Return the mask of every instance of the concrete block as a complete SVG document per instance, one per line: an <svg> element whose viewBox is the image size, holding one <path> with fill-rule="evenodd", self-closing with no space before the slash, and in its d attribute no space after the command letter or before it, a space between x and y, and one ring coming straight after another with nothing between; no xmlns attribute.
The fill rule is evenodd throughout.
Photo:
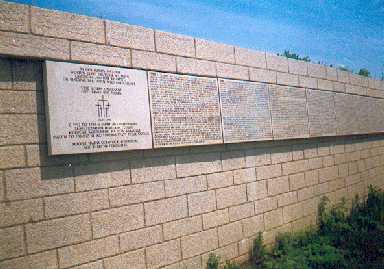
<svg viewBox="0 0 384 269"><path fill-rule="evenodd" d="M25 256L19 258L8 260L1 262L0 263L0 268L15 269L22 269L39 268L54 269L58 269L58 263L57 259L56 250L52 250L52 251L43 252L36 254Z"/></svg>
<svg viewBox="0 0 384 269"><path fill-rule="evenodd" d="M303 204L301 203L296 203L298 204L289 205L285 207L283 207L283 222L286 223L287 223L300 218L303 216Z"/></svg>
<svg viewBox="0 0 384 269"><path fill-rule="evenodd" d="M78 216L73 216L36 223L26 224L26 238L28 249L28 253L33 253L73 244L83 242L92 239L91 228L91 224L89 215L76 215Z"/></svg>
<svg viewBox="0 0 384 269"><path fill-rule="evenodd" d="M107 190L99 190L95 191L77 193L73 193L55 196L49 197L44 197L45 205L45 214L46 218L54 218L69 215L79 214L99 210L104 209L109 207L108 192Z"/></svg>
<svg viewBox="0 0 384 269"><path fill-rule="evenodd" d="M285 57L277 56L272 54L266 53L267 69L282 72L288 73L288 59Z"/></svg>
<svg viewBox="0 0 384 269"><path fill-rule="evenodd" d="M317 169L323 167L323 164L322 159L323 158L320 157L316 158L308 159L308 169Z"/></svg>
<svg viewBox="0 0 384 269"><path fill-rule="evenodd" d="M151 183L137 184L131 185L114 188L109 189L109 197L111 206L117 206L133 204L153 200L159 199L165 197L164 188L164 182L149 182Z"/></svg>
<svg viewBox="0 0 384 269"><path fill-rule="evenodd" d="M207 252L214 250L218 247L218 238L216 229L211 229L205 231L184 237L181 240L181 246L184 259L188 258Z"/></svg>
<svg viewBox="0 0 384 269"><path fill-rule="evenodd" d="M258 167L256 168L257 180L267 179L281 176L282 174L282 168L281 164L273 164L275 165L270 165Z"/></svg>
<svg viewBox="0 0 384 269"><path fill-rule="evenodd" d="M349 73L349 80L350 84L359 86L364 87L368 87L368 78L366 77L351 73Z"/></svg>
<svg viewBox="0 0 384 269"><path fill-rule="evenodd" d="M249 80L249 72L247 67L236 65L224 63L216 63L217 76L219 77L237 79L245 80Z"/></svg>
<svg viewBox="0 0 384 269"><path fill-rule="evenodd" d="M233 172L234 182L235 184L239 184L251 182L256 181L256 172L255 168L245 168L247 169L234 170Z"/></svg>
<svg viewBox="0 0 384 269"><path fill-rule="evenodd" d="M312 63L308 63L308 75L311 77L319 78L322 79L326 79L326 69L324 65L316 64Z"/></svg>
<svg viewBox="0 0 384 269"><path fill-rule="evenodd" d="M85 41L95 43L105 43L104 21L100 19L91 17L76 15L74 14L34 7L31 7L31 25L32 33L39 35L49 36L67 39Z"/></svg>
<svg viewBox="0 0 384 269"><path fill-rule="evenodd" d="M257 215L265 212L270 211L277 208L277 198L275 197L268 197L263 199L255 201L255 214Z"/></svg>
<svg viewBox="0 0 384 269"><path fill-rule="evenodd" d="M271 164L271 159L269 150L265 149L249 149L251 150L246 150L245 154L246 160L246 167L250 167L261 166Z"/></svg>
<svg viewBox="0 0 384 269"><path fill-rule="evenodd" d="M127 268L127 265L129 265L129 269L145 269L150 267L146 267L146 265L144 249L143 249L135 251L124 253L120 255L104 259L104 268L107 269L122 269Z"/></svg>
<svg viewBox="0 0 384 269"><path fill-rule="evenodd" d="M204 230L223 225L224 224L229 223L229 213L228 209L221 209L223 210L218 210L202 215L203 221L203 226Z"/></svg>
<svg viewBox="0 0 384 269"><path fill-rule="evenodd" d="M0 126L3 126L0 130L0 146L6 145L15 144L39 143L40 139L42 139L42 134L39 134L39 125L42 125L42 118L36 115L28 114L0 114Z"/></svg>
<svg viewBox="0 0 384 269"><path fill-rule="evenodd" d="M346 87L345 83L337 82L334 81L333 84L333 91L338 92L344 92L346 91Z"/></svg>
<svg viewBox="0 0 384 269"><path fill-rule="evenodd" d="M346 93L362 95L367 95L367 88L362 87L360 86L348 84L346 84Z"/></svg>
<svg viewBox="0 0 384 269"><path fill-rule="evenodd" d="M330 91L333 91L333 85L332 81L327 80L323 79L318 79L318 89Z"/></svg>
<svg viewBox="0 0 384 269"><path fill-rule="evenodd" d="M265 230L270 230L283 224L283 213L282 215L283 210L280 208L264 213L264 216Z"/></svg>
<svg viewBox="0 0 384 269"><path fill-rule="evenodd" d="M172 179L176 178L175 160L174 157L163 157L161 158L151 158L139 160L135 160L131 162L131 168L132 182L135 183L149 182L154 181L168 179Z"/></svg>
<svg viewBox="0 0 384 269"><path fill-rule="evenodd" d="M104 238L90 241L83 243L62 248L58 249L58 255L60 263L60 268L65 268L80 264L86 263L110 256L115 255L119 253L119 242L117 236L113 236Z"/></svg>
<svg viewBox="0 0 384 269"><path fill-rule="evenodd" d="M303 173L298 173L300 174L291 175L289 176L290 190L295 190L300 189L306 186L305 174Z"/></svg>
<svg viewBox="0 0 384 269"><path fill-rule="evenodd" d="M308 170L308 160L297 160L299 161L294 161L282 164L283 175L295 174L296 173L302 172Z"/></svg>
<svg viewBox="0 0 384 269"><path fill-rule="evenodd" d="M225 172L221 172L217 173L209 174L206 176L208 185L208 189L212 189L221 188L227 187L233 185L234 180L233 177L233 172L231 171L227 171Z"/></svg>
<svg viewBox="0 0 384 269"><path fill-rule="evenodd" d="M155 70L169 72L176 72L176 57L165 54L163 54L152 52L146 51L132 50L132 65L134 68L138 68Z"/></svg>
<svg viewBox="0 0 384 269"><path fill-rule="evenodd" d="M197 39L195 40L196 48L196 57L198 58L216 61L228 63L234 63L235 61L234 51L234 47L229 45L218 43L211 41L201 39Z"/></svg>
<svg viewBox="0 0 384 269"><path fill-rule="evenodd" d="M225 208L231 206L241 204L247 201L246 192L246 186L247 185L243 184L242 185L238 185L220 189L216 190L217 208L222 209L220 208Z"/></svg>
<svg viewBox="0 0 384 269"><path fill-rule="evenodd" d="M338 166L330 166L332 167L328 167L320 169L319 170L319 182L322 183L326 181L328 181L334 179L338 177Z"/></svg>
<svg viewBox="0 0 384 269"><path fill-rule="evenodd" d="M276 71L274 71L263 69L249 68L250 78L251 81L265 82L268 83L276 83L277 79L277 76Z"/></svg>
<svg viewBox="0 0 384 269"><path fill-rule="evenodd" d="M149 269L153 269L157 268L174 263L181 260L181 255L180 240L169 241L161 244L151 246L146 249L147 267Z"/></svg>
<svg viewBox="0 0 384 269"><path fill-rule="evenodd" d="M98 238L123 232L134 230L140 228L144 226L144 216L143 207L140 203L140 205L135 205L109 209L96 212L92 213L91 216L92 218L93 238Z"/></svg>
<svg viewBox="0 0 384 269"><path fill-rule="evenodd" d="M144 204L145 212L145 221L146 225L152 225L162 223L187 217L188 213L187 204L187 200L186 196L177 196L179 197L170 198L152 202L148 202Z"/></svg>
<svg viewBox="0 0 384 269"><path fill-rule="evenodd" d="M281 193L288 192L289 190L289 181L287 176L283 176L277 178L269 179L267 183L268 185L268 194L273 196Z"/></svg>
<svg viewBox="0 0 384 269"><path fill-rule="evenodd" d="M194 57L195 55L195 51L194 38L188 36L171 33L159 31L155 31L155 37L156 51L163 53L185 56Z"/></svg>
<svg viewBox="0 0 384 269"><path fill-rule="evenodd" d="M315 194L314 193L314 187L312 186L298 190L298 200L299 202L305 200L312 198Z"/></svg>
<svg viewBox="0 0 384 269"><path fill-rule="evenodd" d="M299 79L298 75L291 74L287 73L277 72L277 84L279 84L291 86L299 86Z"/></svg>
<svg viewBox="0 0 384 269"><path fill-rule="evenodd" d="M278 202L278 207L280 207L295 203L296 203L298 199L297 192L295 191L291 192L289 192L281 194L277 196Z"/></svg>
<svg viewBox="0 0 384 269"><path fill-rule="evenodd" d="M194 175L207 174L218 172L222 170L220 154L218 153L202 153L200 154L193 154L178 156L176 156L176 169L178 177L185 177Z"/></svg>
<svg viewBox="0 0 384 269"><path fill-rule="evenodd" d="M178 73L182 73L194 75L209 76L216 76L216 63L211 61L202 60L190 58L178 57L176 58L177 66L177 71Z"/></svg>
<svg viewBox="0 0 384 269"><path fill-rule="evenodd" d="M96 64L129 67L131 66L131 54L129 49L115 47L103 45L72 41L71 44L71 59L77 61L88 63L92 63Z"/></svg>
<svg viewBox="0 0 384 269"><path fill-rule="evenodd" d="M290 161L292 161L292 153L291 148L279 148L275 149L272 149L271 152L271 158L272 164L282 163Z"/></svg>
<svg viewBox="0 0 384 269"><path fill-rule="evenodd" d="M317 89L317 79L315 78L309 77L299 76L299 86L302 87L313 89Z"/></svg>
<svg viewBox="0 0 384 269"><path fill-rule="evenodd" d="M263 199L268 196L267 189L267 181L265 180L261 180L263 181L258 181L247 184L247 191L248 201L253 201L261 199Z"/></svg>
<svg viewBox="0 0 384 269"><path fill-rule="evenodd" d="M215 192L216 191L212 190L210 191L195 193L188 195L188 206L189 216L192 216L208 212L213 211L216 209L216 199Z"/></svg>
<svg viewBox="0 0 384 269"><path fill-rule="evenodd" d="M29 7L26 5L16 4L3 1L0 4L0 30L15 32L29 32Z"/></svg>
<svg viewBox="0 0 384 269"><path fill-rule="evenodd" d="M149 51L155 51L154 31L151 29L138 26L131 25L119 23L118 22L106 21L106 32L107 44L108 44L120 47L137 49Z"/></svg>
<svg viewBox="0 0 384 269"><path fill-rule="evenodd" d="M326 78L327 80L336 81L338 80L337 71L337 69L335 68L330 67L326 66Z"/></svg>
<svg viewBox="0 0 384 269"><path fill-rule="evenodd" d="M103 264L103 263L100 259L100 261L93 262L85 264L78 266L73 267L70 269L104 269Z"/></svg>
<svg viewBox="0 0 384 269"><path fill-rule="evenodd" d="M250 203L247 203L235 206L229 208L229 214L230 220L231 222L250 217L254 215L254 203L252 202L248 202Z"/></svg>
<svg viewBox="0 0 384 269"><path fill-rule="evenodd" d="M23 227L21 226L14 226L16 227L12 227L1 229L0 230L0 242L2 242L2 244L0 244L0 260L2 260L20 256L24 254L26 246L24 244L24 238Z"/></svg>
<svg viewBox="0 0 384 269"><path fill-rule="evenodd" d="M163 238L163 231L161 225L157 225L159 226L154 226L133 231L120 234L119 237L121 251L128 251L138 249L144 247L153 245L162 242Z"/></svg>
<svg viewBox="0 0 384 269"><path fill-rule="evenodd" d="M163 224L164 240L168 240L173 239L187 235L195 233L202 231L202 217L200 216L194 216L196 217L187 218L170 222Z"/></svg>
<svg viewBox="0 0 384 269"><path fill-rule="evenodd" d="M337 69L337 71L338 81L344 83L349 83L349 72L345 71L344 71Z"/></svg>
<svg viewBox="0 0 384 269"><path fill-rule="evenodd" d="M244 48L236 47L235 48L235 60L236 64L265 69L266 67L266 59L265 52L257 51Z"/></svg>
<svg viewBox="0 0 384 269"><path fill-rule="evenodd" d="M183 178L179 178L172 180L166 180L165 183L165 192L167 197L177 196L190 193L200 192L206 190L207 190L207 183L206 176L202 175L204 176L198 176Z"/></svg>
<svg viewBox="0 0 384 269"><path fill-rule="evenodd" d="M30 113L39 114L43 113L43 105L42 94L31 91L0 91L0 113Z"/></svg>
<svg viewBox="0 0 384 269"><path fill-rule="evenodd" d="M40 199L35 199L31 200L27 200L19 201L12 202L0 203L0 215L2 216L0 219L0 227L4 227L9 226L31 222L35 222L40 220L44 218L43 211L43 201Z"/></svg>
<svg viewBox="0 0 384 269"><path fill-rule="evenodd" d="M249 218L241 220L243 232L245 237L249 237L254 236L260 232L264 231L264 221L262 213L261 215L251 217Z"/></svg>
<svg viewBox="0 0 384 269"><path fill-rule="evenodd" d="M308 73L308 69L307 62L303 61L300 61L292 59L288 59L289 71L289 73L299 75L306 76Z"/></svg>
<svg viewBox="0 0 384 269"><path fill-rule="evenodd" d="M0 169L7 169L25 166L26 164L25 155L23 146L8 146L4 147L0 147ZM1 91L0 93L0 99L1 97ZM0 106L1 104L1 99L0 101Z"/></svg>
<svg viewBox="0 0 384 269"><path fill-rule="evenodd" d="M236 222L224 225L218 228L219 246L225 246L231 243L237 242L242 240L243 238L242 225L240 221Z"/></svg>

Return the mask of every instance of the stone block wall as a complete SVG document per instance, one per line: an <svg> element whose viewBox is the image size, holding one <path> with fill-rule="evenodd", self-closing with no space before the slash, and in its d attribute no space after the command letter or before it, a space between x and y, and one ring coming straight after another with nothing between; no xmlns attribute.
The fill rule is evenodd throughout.
<svg viewBox="0 0 384 269"><path fill-rule="evenodd" d="M384 97L384 83L319 65L291 60L264 53L174 34L92 18L8 3L0 1L0 89L0 269L74 268L79 269L111 269L204 268L209 253L215 252L224 259L245 260L254 237L261 231L267 243L272 243L278 232L299 230L316 222L317 205L323 194L335 203L345 196L349 201L357 194L364 198L369 184L384 187L384 135L366 135L260 142L136 151L58 156L47 156L46 126L42 80L42 60L49 59L127 67L187 74L267 82L267 83L345 92L379 98Z"/></svg>

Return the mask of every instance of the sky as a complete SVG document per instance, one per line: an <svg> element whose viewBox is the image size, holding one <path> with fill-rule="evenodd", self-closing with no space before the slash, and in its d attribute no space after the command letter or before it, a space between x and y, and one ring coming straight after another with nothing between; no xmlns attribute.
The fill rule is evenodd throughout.
<svg viewBox="0 0 384 269"><path fill-rule="evenodd" d="M255 0L131 0L11 0L15 2L30 4L41 7L108 19L206 39L247 48L276 53L282 53L285 49L303 56L309 56L313 61L335 66L344 66L357 72L360 68L367 68L371 73L373 77L381 78L384 68L384 0Z"/></svg>

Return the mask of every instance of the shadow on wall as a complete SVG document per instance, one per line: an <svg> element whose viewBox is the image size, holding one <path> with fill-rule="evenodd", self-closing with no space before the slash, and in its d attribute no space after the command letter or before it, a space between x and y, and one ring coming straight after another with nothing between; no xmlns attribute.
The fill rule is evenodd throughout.
<svg viewBox="0 0 384 269"><path fill-rule="evenodd" d="M5 68L0 68L0 89L17 91L34 93L35 98L33 107L21 112L15 111L8 114L27 114L34 115L37 119L37 127L38 139L37 143L25 142L28 167L41 167L41 176L43 180L56 179L63 179L75 177L88 176L90 180L97 175L100 179L107 178L113 181L112 172L125 172L127 179L125 183L132 183L132 170L158 168L164 166L174 165L176 173L173 177L185 177L191 174L178 173L177 167L194 163L208 164L215 163L222 169L229 170L247 167L246 157L254 157L271 153L282 156L290 152L300 151L303 155L312 148L341 144L352 144L364 141L372 141L381 139L383 135L364 135L345 137L330 137L303 139L296 139L280 141L267 141L220 145L195 146L191 147L115 152L54 156L48 156L44 102L42 62L33 60L4 59L0 57L1 65ZM244 158L244 167L237 167L232 161L237 158ZM202 169L201 173L211 173L216 171ZM141 179L142 182L157 180L156 178ZM17 106L16 100L12 105ZM28 132L28 128L22 131ZM159 175L160 180L164 179Z"/></svg>

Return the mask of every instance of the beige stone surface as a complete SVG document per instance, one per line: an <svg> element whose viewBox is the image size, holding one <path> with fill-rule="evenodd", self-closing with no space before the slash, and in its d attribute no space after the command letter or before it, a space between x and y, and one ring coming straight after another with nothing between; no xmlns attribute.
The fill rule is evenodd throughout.
<svg viewBox="0 0 384 269"><path fill-rule="evenodd" d="M221 165L221 161L220 157L218 153L201 153L203 154L184 155L176 157L176 169L178 177L186 177L194 175L214 173L219 171L222 169Z"/></svg>
<svg viewBox="0 0 384 269"><path fill-rule="evenodd" d="M337 71L338 81L341 82L345 83L349 83L349 72L340 70L338 69Z"/></svg>
<svg viewBox="0 0 384 269"><path fill-rule="evenodd" d="M17 144L38 143L42 135L39 132L39 124L42 128L42 118L36 115L28 114L0 114L0 126L3 126L0 130L0 146L12 144Z"/></svg>
<svg viewBox="0 0 384 269"><path fill-rule="evenodd" d="M129 269L146 269L145 256L144 249L140 250L124 253L120 255L109 258L104 259L104 268L107 269L123 269L127 268L127 265L129 265Z"/></svg>
<svg viewBox="0 0 384 269"><path fill-rule="evenodd" d="M282 225L283 223L283 210L280 208L264 213L264 217L265 227L266 230L269 230Z"/></svg>
<svg viewBox="0 0 384 269"><path fill-rule="evenodd" d="M266 59L265 52L257 51L254 50L237 47L235 47L235 60L236 64L240 65L244 65L259 68L266 68Z"/></svg>
<svg viewBox="0 0 384 269"><path fill-rule="evenodd" d="M0 30L10 31L17 32L29 32L29 7L26 5L17 4L1 1L0 4Z"/></svg>
<svg viewBox="0 0 384 269"><path fill-rule="evenodd" d="M268 194L267 191L267 180L264 180L260 181L254 182L247 184L247 196L249 201L252 201L261 199L266 198Z"/></svg>
<svg viewBox="0 0 384 269"><path fill-rule="evenodd" d="M196 217L192 217L174 221L163 224L163 226L164 240L168 240L173 239L187 235L195 233L202 231L202 217L200 216L194 216Z"/></svg>
<svg viewBox="0 0 384 269"><path fill-rule="evenodd" d="M356 85L346 84L346 93L362 95L366 95L367 93L367 89L363 87Z"/></svg>
<svg viewBox="0 0 384 269"><path fill-rule="evenodd" d="M277 77L276 71L274 71L263 69L249 68L250 78L251 81L256 81L270 83L276 83Z"/></svg>
<svg viewBox="0 0 384 269"><path fill-rule="evenodd" d="M132 50L132 66L135 68L149 69L152 70L176 72L176 57L165 54L163 54L147 51Z"/></svg>
<svg viewBox="0 0 384 269"><path fill-rule="evenodd" d="M157 225L159 226L154 226L133 231L120 234L119 237L120 247L122 251L128 251L148 246L156 244L162 242L163 238L163 233L161 225Z"/></svg>
<svg viewBox="0 0 384 269"><path fill-rule="evenodd" d="M287 175L305 171L306 170L308 170L308 160L299 160L297 161L296 161L285 163L282 166L283 171L283 175Z"/></svg>
<svg viewBox="0 0 384 269"><path fill-rule="evenodd" d="M224 246L234 242L238 242L239 241L243 238L242 225L240 221L236 222L224 225L218 228L219 246Z"/></svg>
<svg viewBox="0 0 384 269"><path fill-rule="evenodd" d="M179 178L172 180L166 180L165 183L165 192L167 197L178 196L184 194L199 192L203 191L207 189L207 181L205 176L193 176L195 177Z"/></svg>
<svg viewBox="0 0 384 269"><path fill-rule="evenodd" d="M56 194L72 192L74 191L74 183L69 169L64 167L49 167L45 168L32 168L8 170L5 174L7 193L7 197L9 200L26 199Z"/></svg>
<svg viewBox="0 0 384 269"><path fill-rule="evenodd" d="M292 59L288 59L289 71L289 73L306 76L308 72L307 62L303 61L296 60Z"/></svg>
<svg viewBox="0 0 384 269"><path fill-rule="evenodd" d="M79 266L71 267L74 269L104 269L103 267L103 263L100 259L100 261L93 262L86 264L84 264Z"/></svg>
<svg viewBox="0 0 384 269"><path fill-rule="evenodd" d="M155 36L156 50L163 53L172 54L183 56L194 57L195 53L194 38L188 36L182 35L166 32L159 31L155 31Z"/></svg>
<svg viewBox="0 0 384 269"><path fill-rule="evenodd" d="M31 10L31 27L34 34L70 39L99 43L105 43L104 21L96 18L71 14L62 12L32 7Z"/></svg>
<svg viewBox="0 0 384 269"><path fill-rule="evenodd" d="M230 220L231 222L246 218L254 215L254 204L253 202L249 202L247 203L235 206L229 208L229 214Z"/></svg>
<svg viewBox="0 0 384 269"><path fill-rule="evenodd" d="M267 183L268 185L268 194L273 196L281 193L288 192L289 190L289 181L287 176L283 176L277 178L269 179Z"/></svg>
<svg viewBox="0 0 384 269"><path fill-rule="evenodd" d="M24 243L24 238L23 227L21 226L17 226L13 227L1 229L0 230L0 240L3 244L0 244L0 260L16 257L23 255L25 252L26 247Z"/></svg>
<svg viewBox="0 0 384 269"><path fill-rule="evenodd" d="M131 168L132 182L135 183L149 182L154 181L168 179L172 179L176 178L175 157L163 157L161 158L153 158L134 160L131 163Z"/></svg>
<svg viewBox="0 0 384 269"><path fill-rule="evenodd" d="M287 223L297 219L303 216L303 204L301 203L296 203L298 204L289 205L285 207L283 207L283 219L284 223Z"/></svg>
<svg viewBox="0 0 384 269"><path fill-rule="evenodd" d="M333 85L332 81L327 80L323 79L318 79L318 86L317 88L322 90L333 91Z"/></svg>
<svg viewBox="0 0 384 269"><path fill-rule="evenodd" d="M289 176L290 190L295 190L300 189L306 186L306 184L305 173L299 173L297 174L291 175Z"/></svg>
<svg viewBox="0 0 384 269"><path fill-rule="evenodd" d="M52 250L52 251L43 252L36 254L25 256L19 258L8 260L1 262L0 263L0 268L15 269L29 269L38 268L53 269L57 269L58 267L57 257L56 250Z"/></svg>
<svg viewBox="0 0 384 269"><path fill-rule="evenodd" d="M346 90L346 84L339 82L333 82L333 91L338 92L345 92Z"/></svg>
<svg viewBox="0 0 384 269"><path fill-rule="evenodd" d="M0 219L0 227L2 227L31 222L35 222L44 219L43 210L43 203L42 199L34 199L32 200L27 200L11 202L4 203L0 203L0 215L2 216Z"/></svg>
<svg viewBox="0 0 384 269"><path fill-rule="evenodd" d="M69 215L84 213L104 209L109 207L108 192L107 190L97 190L95 191L67 194L49 197L44 197L45 211L45 218L54 218Z"/></svg>
<svg viewBox="0 0 384 269"><path fill-rule="evenodd" d="M245 160L244 153L240 151L230 151L226 152L222 152L221 156L222 160L223 171L224 170L231 170L240 169L245 167Z"/></svg>
<svg viewBox="0 0 384 269"><path fill-rule="evenodd" d="M247 67L245 67L237 65L222 63L216 63L217 75L218 77L229 78L245 80L249 80L249 72Z"/></svg>
<svg viewBox="0 0 384 269"><path fill-rule="evenodd" d="M242 220L242 226L243 232L245 237L248 237L256 235L258 232L262 232L264 229L264 219L262 214L260 215L255 216Z"/></svg>
<svg viewBox="0 0 384 269"><path fill-rule="evenodd" d="M209 174L205 177L207 178L208 189L213 189L226 187L232 185L233 185L234 180L233 177L233 172L231 171L227 171L225 172L221 172L217 173Z"/></svg>
<svg viewBox="0 0 384 269"><path fill-rule="evenodd" d="M291 161L292 159L292 153L290 149L291 148L276 148L271 150L271 160L272 164L282 163Z"/></svg>
<svg viewBox="0 0 384 269"><path fill-rule="evenodd" d="M235 59L234 52L234 47L229 45L218 43L211 41L201 39L197 39L195 40L196 50L196 57L198 58L216 61L230 63L234 63Z"/></svg>
<svg viewBox="0 0 384 269"><path fill-rule="evenodd" d="M281 194L277 196L278 202L278 207L280 207L295 203L296 203L298 199L298 195L296 191L292 191L294 192L288 192Z"/></svg>
<svg viewBox="0 0 384 269"><path fill-rule="evenodd" d="M12 168L21 167L26 165L25 160L25 156L24 147L22 146L7 146L5 147L0 147L0 169L7 169ZM0 99L1 97L1 91L0 93ZM0 106L1 104L1 99L0 101Z"/></svg>
<svg viewBox="0 0 384 269"><path fill-rule="evenodd" d="M283 72L288 72L288 62L287 58L278 56L272 54L266 53L267 69Z"/></svg>
<svg viewBox="0 0 384 269"><path fill-rule="evenodd" d="M224 224L229 223L229 210L227 209L221 209L223 210L218 210L202 215L203 221L203 226L204 230L215 227L220 226Z"/></svg>
<svg viewBox="0 0 384 269"><path fill-rule="evenodd" d="M18 60L16 61L12 61L12 67L13 85L12 89L16 90L35 91L42 91L42 84L43 78L42 63L37 61L29 60Z"/></svg>
<svg viewBox="0 0 384 269"><path fill-rule="evenodd" d="M308 63L308 75L311 77L321 78L325 79L326 77L326 69L324 65L316 64L312 63Z"/></svg>
<svg viewBox="0 0 384 269"><path fill-rule="evenodd" d="M216 249L218 246L218 238L216 229L211 229L206 231L205 231L184 237L181 240L181 247L183 255L183 258L187 258L195 256Z"/></svg>
<svg viewBox="0 0 384 269"><path fill-rule="evenodd" d="M138 26L119 23L118 22L106 21L106 30L107 44L122 47L138 49L150 51L155 51L154 35L154 31L151 29Z"/></svg>
<svg viewBox="0 0 384 269"><path fill-rule="evenodd" d="M368 78L356 74L350 73L349 76L349 82L353 85L355 85L363 87L368 87Z"/></svg>
<svg viewBox="0 0 384 269"><path fill-rule="evenodd" d="M98 238L127 231L134 230L140 228L144 226L144 214L142 205L134 205L130 206L127 206L116 208L95 212L91 214L93 235L94 238Z"/></svg>
<svg viewBox="0 0 384 269"><path fill-rule="evenodd" d="M255 168L248 168L244 169L240 169L236 170L233 172L234 182L235 184L239 184L256 181L256 172Z"/></svg>
<svg viewBox="0 0 384 269"><path fill-rule="evenodd" d="M109 189L109 197L111 206L118 206L138 203L162 198L165 196L164 189L164 182L152 182L148 183L123 186Z"/></svg>
<svg viewBox="0 0 384 269"><path fill-rule="evenodd" d="M309 77L299 76L299 86L302 87L314 89L317 88L317 79L315 78Z"/></svg>
<svg viewBox="0 0 384 269"><path fill-rule="evenodd" d="M28 253L32 253L77 243L78 243L92 239L91 226L89 215L77 215L58 219L29 224L26 225L26 240L28 248Z"/></svg>
<svg viewBox="0 0 384 269"><path fill-rule="evenodd" d="M145 212L145 221L146 225L152 225L162 223L187 217L188 213L187 200L186 196L177 196L179 197L170 198L152 202L148 202L144 204Z"/></svg>
<svg viewBox="0 0 384 269"><path fill-rule="evenodd" d="M299 86L299 79L298 75L291 74L287 73L277 72L277 84L279 84L291 86Z"/></svg>
<svg viewBox="0 0 384 269"><path fill-rule="evenodd" d="M181 255L180 240L169 241L161 244L151 246L146 249L147 265L148 269L153 269L161 267L181 260Z"/></svg>
<svg viewBox="0 0 384 269"><path fill-rule="evenodd" d="M13 73L12 66L13 62L9 59L4 58L0 58L0 90L11 90L13 85L12 73Z"/></svg>
<svg viewBox="0 0 384 269"><path fill-rule="evenodd" d="M194 75L209 76L216 76L216 63L211 61L202 60L190 58L181 57L177 57L176 59L177 65L177 72L182 73Z"/></svg>
<svg viewBox="0 0 384 269"><path fill-rule="evenodd" d="M332 67L326 67L326 79L329 80L336 81L338 80L337 73L337 69Z"/></svg>
<svg viewBox="0 0 384 269"><path fill-rule="evenodd" d="M271 159L270 154L266 148L265 149L261 148L255 148L257 149L252 149L246 150L245 154L246 162L246 167L250 167L261 166L271 164Z"/></svg>
<svg viewBox="0 0 384 269"><path fill-rule="evenodd" d="M322 183L326 181L328 181L334 179L338 177L338 166L333 166L329 167L323 168L319 170L319 182Z"/></svg>
<svg viewBox="0 0 384 269"><path fill-rule="evenodd" d="M84 63L90 63L110 65L127 67L131 67L131 54L129 49L115 47L103 45L72 41L71 44L71 59L76 61L80 61Z"/></svg>
<svg viewBox="0 0 384 269"><path fill-rule="evenodd" d="M65 268L80 264L85 263L109 256L115 255L119 253L119 242L117 236L112 236L83 243L62 248L58 250L58 255L60 263L60 268Z"/></svg>
<svg viewBox="0 0 384 269"><path fill-rule="evenodd" d="M226 262L224 261L232 260L238 256L239 255L238 252L237 244L236 243L232 243L232 244L222 247L219 248L211 252L219 256L220 258L220 265L218 266L224 266L222 265ZM209 254L211 253L206 253L202 255L202 261L203 265L206 265L209 258Z"/></svg>
<svg viewBox="0 0 384 269"><path fill-rule="evenodd" d="M210 191L195 193L188 195L188 206L189 216L192 216L212 211L216 209L216 200L215 191L212 190Z"/></svg>
<svg viewBox="0 0 384 269"><path fill-rule="evenodd" d="M218 209L225 208L231 206L240 204L246 202L246 184L241 184L243 185L238 185L225 188L223 188L216 190L217 207Z"/></svg>
<svg viewBox="0 0 384 269"><path fill-rule="evenodd" d="M43 105L42 94L31 91L22 91L18 92L10 91L0 91L0 113L37 113L41 114L43 111Z"/></svg>
<svg viewBox="0 0 384 269"><path fill-rule="evenodd" d="M269 165L257 167L256 170L257 180L267 179L281 176L282 174L282 168L281 164L276 164L272 165Z"/></svg>

